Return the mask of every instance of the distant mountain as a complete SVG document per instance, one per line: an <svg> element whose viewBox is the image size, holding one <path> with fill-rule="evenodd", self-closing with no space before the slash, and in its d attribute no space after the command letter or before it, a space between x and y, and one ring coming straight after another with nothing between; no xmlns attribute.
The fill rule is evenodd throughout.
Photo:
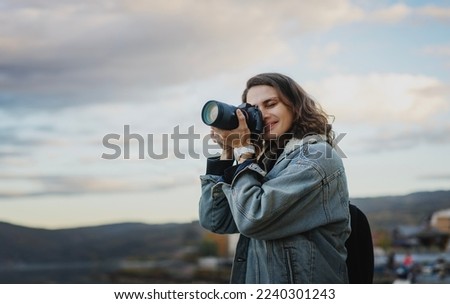
<svg viewBox="0 0 450 304"><path fill-rule="evenodd" d="M178 252L193 244L199 244L205 232L198 222L182 224L169 224L153 225L138 223L124 223L91 227L52 230L31 228L0 222L0 265L43 263L93 262L98 261L132 259L162 259L169 258ZM366 214L373 230L390 229L398 225L417 225L430 217L433 212L450 208L450 191L437 191L413 193L403 196L393 196L366 198L353 198L352 203L360 207Z"/></svg>
<svg viewBox="0 0 450 304"><path fill-rule="evenodd" d="M198 222L183 224L172 224L152 225L137 223L126 223L89 227L53 230L29 228L0 222L0 265L23 263L58 263L96 261L100 261L129 258L155 258L166 257L191 244L198 242L202 237L203 231Z"/></svg>
<svg viewBox="0 0 450 304"><path fill-rule="evenodd" d="M381 229L388 230L393 228L398 225L418 225L428 220L434 212L445 209L450 209L450 191L435 191L433 192L419 192L401 196L388 196L365 198L352 198L352 203L358 206L367 216L373 230L377 230Z"/></svg>

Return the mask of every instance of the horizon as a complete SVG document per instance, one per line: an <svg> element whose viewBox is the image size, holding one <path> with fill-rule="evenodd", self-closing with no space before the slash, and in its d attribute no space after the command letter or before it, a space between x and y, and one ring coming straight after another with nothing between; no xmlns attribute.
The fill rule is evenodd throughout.
<svg viewBox="0 0 450 304"><path fill-rule="evenodd" d="M205 102L212 99L238 105L247 79L261 72L279 72L294 78L333 118L333 128L337 134L346 134L339 139L351 197L377 197L446 189L450 183L450 58L450 4L446 1L409 0L405 1L325 0L306 2L287 0L261 2L257 0L216 2L204 1L131 1L95 2L84 0L74 2L47 0L37 2L5 0L0 7L0 53L0 196L1 220L36 227L84 226L88 223L139 222L183 222L198 219L199 179L206 166L204 138L209 134L209 128L201 122L200 112ZM115 160L101 158L121 149Z"/></svg>
<svg viewBox="0 0 450 304"><path fill-rule="evenodd" d="M18 223L5 221L0 218L0 224L6 224L21 227L33 229L40 229L52 231L61 230L79 229L86 228L91 228L108 226L119 225L133 224L150 225L176 225L191 224L199 222L199 218L195 219L183 221L149 222L141 221L125 221L115 222L93 223L86 223L79 226L52 226L48 227L40 226L33 226L25 225ZM413 195L430 193L447 192L450 194L450 189L440 189L442 190L424 191L420 191L399 195L387 195L364 197L350 197L350 201L357 199L358 200L368 200L380 198L381 199L395 197L404 197ZM448 209L450 210L450 200Z"/></svg>

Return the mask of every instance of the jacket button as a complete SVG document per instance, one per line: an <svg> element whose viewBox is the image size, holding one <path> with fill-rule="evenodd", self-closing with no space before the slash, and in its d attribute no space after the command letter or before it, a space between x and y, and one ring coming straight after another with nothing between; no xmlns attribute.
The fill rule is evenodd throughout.
<svg viewBox="0 0 450 304"><path fill-rule="evenodd" d="M238 257L237 260L237 262L244 262L247 260L244 258Z"/></svg>

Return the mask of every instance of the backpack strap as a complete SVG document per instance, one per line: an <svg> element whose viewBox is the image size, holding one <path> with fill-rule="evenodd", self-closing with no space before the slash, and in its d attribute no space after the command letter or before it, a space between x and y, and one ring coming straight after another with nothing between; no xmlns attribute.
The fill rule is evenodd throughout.
<svg viewBox="0 0 450 304"><path fill-rule="evenodd" d="M359 208L350 203L349 207L351 222L351 233L345 244L347 251L347 260L346 260L348 271L349 283L354 284L369 284L373 283L374 265L374 255L372 238L370 226L366 216Z"/></svg>

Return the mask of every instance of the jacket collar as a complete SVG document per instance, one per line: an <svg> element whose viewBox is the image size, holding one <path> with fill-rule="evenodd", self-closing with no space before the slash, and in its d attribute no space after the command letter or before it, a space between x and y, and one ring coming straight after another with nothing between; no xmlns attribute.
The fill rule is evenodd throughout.
<svg viewBox="0 0 450 304"><path fill-rule="evenodd" d="M286 155L301 147L306 144L313 144L322 141L326 141L326 136L321 134L317 134L313 135L310 135L305 137L301 139L295 138L290 139L286 145L283 154Z"/></svg>

